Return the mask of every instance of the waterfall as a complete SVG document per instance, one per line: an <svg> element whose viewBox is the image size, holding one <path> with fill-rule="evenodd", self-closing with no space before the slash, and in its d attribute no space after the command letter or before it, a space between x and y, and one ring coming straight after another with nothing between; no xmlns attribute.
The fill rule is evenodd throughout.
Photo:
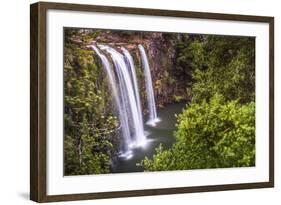
<svg viewBox="0 0 281 205"><path fill-rule="evenodd" d="M148 108L149 110L149 118L147 122L148 125L155 126L157 122L161 121L157 118L156 104L155 106L155 102L154 93L152 82L151 74L147 56L144 48L142 45L138 45L139 50L140 50L142 65L144 70L145 80L146 91Z"/></svg>
<svg viewBox="0 0 281 205"><path fill-rule="evenodd" d="M147 142L144 130L142 111L137 77L136 75L136 71L133 59L129 51L122 47L121 49L122 53L111 47L106 45L97 45L99 46L91 45L92 48L101 59L103 67L105 70L108 78L108 82L111 90L116 113L117 113L120 124L121 136L123 140L120 146L120 157L129 158L132 156L131 148L144 146ZM146 53L142 45L138 46L141 55L142 65L144 70L146 94L149 113L149 117L147 123L154 127L159 120L157 117L154 94L149 64ZM105 51L112 60L114 68L104 53Z"/></svg>
<svg viewBox="0 0 281 205"><path fill-rule="evenodd" d="M146 143L146 138L144 132L143 123L141 120L139 111L135 94L133 82L130 72L131 68L126 64L124 56L116 50L108 46L104 45L99 45L100 49L105 51L110 54L114 65L118 80L118 85L119 97L122 104L124 108L122 111L122 115L127 115L127 118L129 126L131 138L131 142L129 145L130 148L135 147L144 146Z"/></svg>
<svg viewBox="0 0 281 205"><path fill-rule="evenodd" d="M126 62L130 69L131 73L131 77L134 89L135 99L136 97L136 103L138 111L139 118L142 128L143 126L143 122L142 111L140 98L139 91L138 83L137 79L136 72L133 59L131 55L128 50L122 47L121 49L125 57Z"/></svg>
<svg viewBox="0 0 281 205"><path fill-rule="evenodd" d="M119 97L117 89L117 82L115 78L115 76L110 63L106 56L101 53L100 52L97 47L93 45L92 48L94 50L101 60L108 77L108 81L110 85L110 87L112 91L113 99L117 108L118 119L120 120L120 124L121 132L124 142L120 148L122 156L130 157L131 156L131 152L129 149L129 145L132 144L130 135L130 131L128 121L128 117L125 113L124 115L126 109L125 105Z"/></svg>

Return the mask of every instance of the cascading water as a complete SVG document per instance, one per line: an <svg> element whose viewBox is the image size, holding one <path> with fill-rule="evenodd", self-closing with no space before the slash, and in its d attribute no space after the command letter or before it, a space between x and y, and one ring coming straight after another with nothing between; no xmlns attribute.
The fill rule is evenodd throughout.
<svg viewBox="0 0 281 205"><path fill-rule="evenodd" d="M132 156L131 148L144 146L147 142L144 130L141 103L137 78L133 59L128 50L122 47L122 54L115 49L106 45L98 45L98 47L92 45L91 47L97 54L101 60L108 77L109 84L112 91L114 103L120 124L121 134L123 139L122 144L120 147L120 157L128 159ZM144 72L148 106L149 112L149 118L147 124L148 124L154 127L159 120L157 117L155 102L149 63L144 49L142 45L138 45L140 51ZM100 50L107 52L110 56L114 65L114 71L109 60Z"/></svg>
<svg viewBox="0 0 281 205"><path fill-rule="evenodd" d="M152 82L151 74L147 56L144 48L142 45L138 45L138 47L140 51L142 64L143 66L145 78L145 82L147 99L148 106L149 112L149 118L147 122L147 124L152 126L156 126L156 123L160 121L158 117L157 116L156 106L155 103L154 92Z"/></svg>
<svg viewBox="0 0 281 205"><path fill-rule="evenodd" d="M128 147L135 147L144 146L146 143L146 137L144 133L143 124L139 116L140 116L139 110L137 104L137 100L134 93L134 88L133 81L129 72L131 70L126 63L123 55L116 50L108 46L103 45L99 45L99 48L109 53L113 61L117 75L118 79L119 93L121 97L122 102L126 109L121 111L128 116L129 125L131 137L131 143Z"/></svg>
<svg viewBox="0 0 281 205"><path fill-rule="evenodd" d="M114 73L113 71L110 63L106 56L101 53L100 52L97 47L93 45L92 48L100 58L102 62L104 68L106 72L109 79L110 88L112 89L113 98L116 106L117 107L118 117L120 121L120 125L121 133L123 137L124 143L122 143L121 148L121 155L125 156L129 158L131 156L131 152L128 145L132 144L130 135L130 131L128 121L128 117L125 113L126 108L124 103L122 103L123 101L119 97L117 88L117 84Z"/></svg>
<svg viewBox="0 0 281 205"><path fill-rule="evenodd" d="M121 49L125 57L127 64L130 68L131 73L131 77L134 89L134 93L135 95L136 101L140 122L143 128L143 122L142 111L140 98L139 94L139 90L137 78L135 68L133 59L131 55L128 50L122 47Z"/></svg>

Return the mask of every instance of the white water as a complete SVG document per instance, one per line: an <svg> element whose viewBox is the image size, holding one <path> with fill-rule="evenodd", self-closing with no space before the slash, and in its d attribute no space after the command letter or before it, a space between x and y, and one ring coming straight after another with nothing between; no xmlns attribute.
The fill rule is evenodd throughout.
<svg viewBox="0 0 281 205"><path fill-rule="evenodd" d="M139 93L138 81L137 80L136 72L133 59L131 55L128 50L122 47L121 49L125 57L125 59L130 69L131 73L131 77L134 89L135 99L136 97L136 103L138 111L139 119L142 126L143 128L143 123L142 110L140 98Z"/></svg>
<svg viewBox="0 0 281 205"><path fill-rule="evenodd" d="M146 137L144 133L143 124L140 119L139 110L138 111L137 101L134 92L134 86L132 82L129 68L126 63L123 55L116 50L108 46L103 45L99 45L99 48L109 53L113 61L117 75L118 79L119 93L121 97L123 105L125 106L125 110L122 110L123 114L128 115L128 120L131 137L131 142L128 146L132 148L135 147L144 146L146 143Z"/></svg>
<svg viewBox="0 0 281 205"><path fill-rule="evenodd" d="M142 45L138 45L138 47L140 51L143 69L144 69L145 81L146 91L148 108L149 110L149 118L147 122L147 124L152 126L156 126L156 123L160 121L157 116L156 106L155 103L154 92L152 82L151 74L147 56L144 48Z"/></svg>
<svg viewBox="0 0 281 205"><path fill-rule="evenodd" d="M128 121L128 117L125 113L126 108L124 103L121 103L122 98L121 100L119 97L117 88L117 84L114 73L112 69L112 67L109 61L106 56L101 53L96 46L93 45L92 48L97 54L100 58L102 62L104 68L106 72L108 77L108 81L112 90L113 97L115 104L117 108L118 116L118 118L120 121L121 134L122 134L124 142L120 148L121 152L121 154L129 158L131 156L131 152L128 145L132 144L130 135L130 131Z"/></svg>
<svg viewBox="0 0 281 205"><path fill-rule="evenodd" d="M142 112L140 95L134 62L132 57L128 50L124 48L121 48L122 54L115 49L106 45L98 45L98 47L92 44L92 48L97 54L101 60L107 75L109 84L112 91L115 108L116 112L117 112L120 123L121 134L123 139L122 144L120 147L120 155L118 156L128 159L132 157L132 148L137 147L145 147L147 140L144 132L144 128ZM150 69L147 57L143 46L139 45L140 55L141 53L142 65L144 70L146 90L148 108L149 110L149 118L147 124L155 126L158 121L157 115ZM103 54L100 50L109 54L114 65L114 70L106 55Z"/></svg>

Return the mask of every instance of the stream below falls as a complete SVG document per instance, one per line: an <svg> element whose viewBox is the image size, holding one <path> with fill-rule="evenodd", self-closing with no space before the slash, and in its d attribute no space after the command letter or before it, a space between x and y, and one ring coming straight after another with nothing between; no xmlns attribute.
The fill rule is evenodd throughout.
<svg viewBox="0 0 281 205"><path fill-rule="evenodd" d="M173 134L175 130L176 119L175 114L179 114L185 106L186 102L182 103L177 103L168 105L163 108L158 110L158 117L161 121L157 123L155 127L147 125L144 126L145 132L147 136L147 144L143 147L136 148L132 149L133 154L131 158L127 159L119 157L113 159L113 163L111 169L111 173L123 173L136 172L140 172L144 171L142 167L137 166L136 164L141 162L145 157L151 158L155 153L155 148L161 144L166 148L170 148L175 141Z"/></svg>

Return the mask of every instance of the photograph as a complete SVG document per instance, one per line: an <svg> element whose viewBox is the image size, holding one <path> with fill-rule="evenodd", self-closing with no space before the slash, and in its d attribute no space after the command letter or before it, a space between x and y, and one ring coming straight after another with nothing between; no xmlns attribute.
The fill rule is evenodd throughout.
<svg viewBox="0 0 281 205"><path fill-rule="evenodd" d="M248 12L241 14L235 11L231 13L204 11L153 8L50 2L38 2L30 5L30 184L30 199L37 202L50 202L176 194L266 188L274 188L274 118L274 48L274 16L265 16Z"/></svg>
<svg viewBox="0 0 281 205"><path fill-rule="evenodd" d="M251 36L220 35L191 33L180 33L149 31L121 30L110 30L94 28L63 27L63 153L63 164L64 176L129 173L142 172L251 167L256 167L255 130L255 37Z"/></svg>

